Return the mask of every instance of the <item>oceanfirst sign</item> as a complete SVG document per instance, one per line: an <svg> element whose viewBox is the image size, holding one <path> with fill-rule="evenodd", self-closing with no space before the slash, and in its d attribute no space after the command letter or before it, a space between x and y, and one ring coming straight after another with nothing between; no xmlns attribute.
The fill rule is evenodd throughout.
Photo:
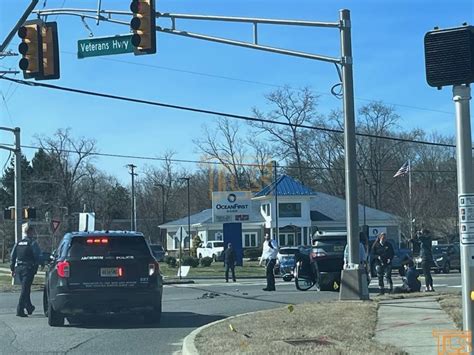
<svg viewBox="0 0 474 355"><path fill-rule="evenodd" d="M212 192L212 200L213 222L238 222L247 221L250 219L251 209L251 201L252 193L249 191L233 191L229 192Z"/></svg>

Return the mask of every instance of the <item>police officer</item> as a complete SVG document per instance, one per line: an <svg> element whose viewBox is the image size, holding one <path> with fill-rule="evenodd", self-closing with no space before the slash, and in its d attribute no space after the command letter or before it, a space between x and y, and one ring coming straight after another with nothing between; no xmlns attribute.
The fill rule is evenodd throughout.
<svg viewBox="0 0 474 355"><path fill-rule="evenodd" d="M417 232L416 237L412 241L419 244L421 252L420 255L422 260L421 265L422 265L423 273L425 278L426 292L434 292L432 275L431 274L431 266L433 265L432 244L432 238L430 232L426 228L421 231Z"/></svg>
<svg viewBox="0 0 474 355"><path fill-rule="evenodd" d="M386 239L386 234L382 232L372 247L372 252L376 258L376 269L379 282L380 294L381 295L385 294L384 281L384 275L387 280L389 287L390 292L394 291L393 290L393 283L391 278L392 266L392 262L394 255L394 250L392 246Z"/></svg>
<svg viewBox="0 0 474 355"><path fill-rule="evenodd" d="M35 231L33 226L28 225L24 231L25 234L22 240L16 243L12 251L10 268L12 273L12 277L18 276L21 283L21 292L17 308L16 315L20 317L28 317L25 313L25 309L30 316L35 309L30 298L31 287L33 280L38 268L39 260L41 251L36 241L33 236Z"/></svg>

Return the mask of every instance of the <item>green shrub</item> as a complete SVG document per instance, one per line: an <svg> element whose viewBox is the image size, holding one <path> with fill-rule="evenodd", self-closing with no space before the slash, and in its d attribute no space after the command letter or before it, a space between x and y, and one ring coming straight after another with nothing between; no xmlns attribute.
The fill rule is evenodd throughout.
<svg viewBox="0 0 474 355"><path fill-rule="evenodd" d="M199 264L199 259L191 256L185 256L182 261L182 265L185 266L197 267Z"/></svg>
<svg viewBox="0 0 474 355"><path fill-rule="evenodd" d="M244 256L245 258L249 258L251 260L256 260L261 256L262 250L259 248L247 248L249 249L244 249Z"/></svg>
<svg viewBox="0 0 474 355"><path fill-rule="evenodd" d="M177 261L175 257L171 256L165 256L164 261L167 264L171 267L176 267L177 263Z"/></svg>
<svg viewBox="0 0 474 355"><path fill-rule="evenodd" d="M200 258L200 263L202 267L208 267L212 264L213 260L211 257L205 257L201 259Z"/></svg>

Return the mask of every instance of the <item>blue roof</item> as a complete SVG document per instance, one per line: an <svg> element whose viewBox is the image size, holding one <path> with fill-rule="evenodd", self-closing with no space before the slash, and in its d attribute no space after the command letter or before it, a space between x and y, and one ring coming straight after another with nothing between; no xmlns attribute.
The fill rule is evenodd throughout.
<svg viewBox="0 0 474 355"><path fill-rule="evenodd" d="M275 184L276 186L276 190L278 195L283 196L302 196L306 195L308 196L315 195L316 193L302 184L298 182L292 178L286 175L283 175L277 179L276 183L267 186L263 189L254 195L254 197L260 197L267 196L275 194Z"/></svg>
<svg viewBox="0 0 474 355"><path fill-rule="evenodd" d="M190 225L199 224L212 223L212 209L207 209L195 214L190 215ZM188 222L188 217L183 217L183 218L176 220L168 222L160 226L160 227L167 226L165 227L176 226L187 226Z"/></svg>

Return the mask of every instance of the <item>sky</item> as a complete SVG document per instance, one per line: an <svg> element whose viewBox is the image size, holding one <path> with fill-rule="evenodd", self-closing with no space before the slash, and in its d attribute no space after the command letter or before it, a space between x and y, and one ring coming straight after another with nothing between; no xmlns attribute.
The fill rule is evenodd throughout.
<svg viewBox="0 0 474 355"><path fill-rule="evenodd" d="M157 32L157 54L137 56L129 54L77 59L77 41L89 38L90 32L78 16L48 16L48 21L57 21L60 45L61 78L47 83L63 86L184 106L251 116L253 107L268 110L264 95L284 85L296 88L308 87L319 95L318 110L324 114L342 107L342 102L330 94L331 87L339 81L334 64L221 44ZM355 104L356 109L374 100L393 105L400 116L402 129L422 128L426 131L454 135L455 123L451 87L437 90L428 86L425 77L423 41L424 34L437 26L441 28L456 27L465 22L473 25L474 7L472 0L247 0L157 0L157 12L338 22L340 8L351 10ZM0 127L20 127L22 144L37 145L37 137L52 136L57 129L70 127L73 137L95 139L100 153L152 157L159 157L170 151L175 152L174 159L199 160L199 155L192 141L200 137L203 125L213 126L216 116L74 94L42 88L27 87L0 80ZM259 44L335 57L340 57L339 29L260 25L259 30ZM176 29L245 41L252 41L253 27L249 24L219 22L176 20ZM95 158L96 165L125 184L130 181L126 164L135 163L139 176L147 167L160 165L160 161L150 161L133 158ZM0 0L0 42L4 39L29 4L30 0ZM40 0L36 9L70 8L96 9L97 0ZM129 27L102 22L97 26L95 20L85 20L94 37L110 36L129 33ZM102 9L129 11L129 0L102 0ZM19 56L0 59L0 70L18 69ZM13 134L0 131L0 143L13 144ZM8 158L8 152L0 149L0 163L3 167ZM7 49L17 51L19 38L15 36ZM170 19L157 20L159 27L171 28ZM25 149L24 153L30 160L35 150ZM113 17L128 22L132 16ZM183 164L181 168L194 169L196 165Z"/></svg>

